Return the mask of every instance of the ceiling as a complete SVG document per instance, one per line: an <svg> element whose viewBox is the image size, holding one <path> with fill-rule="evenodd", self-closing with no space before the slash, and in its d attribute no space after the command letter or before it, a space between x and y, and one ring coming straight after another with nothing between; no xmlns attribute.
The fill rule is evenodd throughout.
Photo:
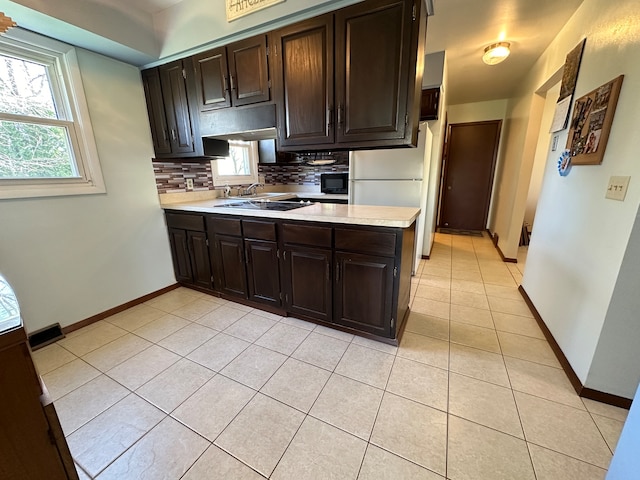
<svg viewBox="0 0 640 480"><path fill-rule="evenodd" d="M434 16L428 19L426 53L445 51L448 74L447 100L449 104L456 104L506 98L514 91L519 81L532 66L582 2L582 0L434 0ZM481 58L486 46L501 40L511 42L511 55L503 63L492 66L485 65Z"/></svg>
<svg viewBox="0 0 640 480"><path fill-rule="evenodd" d="M445 51L448 74L447 97L449 104L469 103L510 97L519 81L532 66L578 7L584 0L433 0L435 15L429 18L427 32L426 53ZM122 38L130 32L146 35L156 45L163 43L163 38L152 38L154 20L161 16L161 11L180 4L177 8L188 11L195 6L211 5L211 0L64 0L67 5L81 6L102 18L108 13L119 14L123 21L118 34L108 30L98 31L100 24L88 29L89 33L109 38L111 43L100 52L109 54L109 49L125 46L121 56L114 49L112 56L140 65L148 62L153 49L149 47L144 51ZM71 10L45 11L43 5L49 5L38 0L0 0L0 5L21 5L48 15L41 23L51 26L47 18L56 17L70 27L88 28L84 25L79 25ZM494 66L487 66L480 60L485 46L502 40L510 42L513 54L502 63ZM136 16L136 22L130 29L125 22L132 22L134 11ZM18 20L19 24L29 28L28 22ZM134 52L143 52L137 59ZM150 26L145 29L140 26L146 23ZM83 47L82 43L72 42Z"/></svg>

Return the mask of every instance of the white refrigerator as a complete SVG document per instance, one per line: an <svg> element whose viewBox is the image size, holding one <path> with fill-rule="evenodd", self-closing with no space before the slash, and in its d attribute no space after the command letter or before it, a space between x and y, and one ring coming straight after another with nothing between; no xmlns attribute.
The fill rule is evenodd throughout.
<svg viewBox="0 0 640 480"><path fill-rule="evenodd" d="M414 268L415 273L421 258L424 239L424 222L427 192L425 175L429 175L424 163L430 159L431 141L432 135L426 124L420 124L417 148L405 148L357 151L350 152L349 163L349 204L389 206L416 207L422 209L416 225L416 246Z"/></svg>

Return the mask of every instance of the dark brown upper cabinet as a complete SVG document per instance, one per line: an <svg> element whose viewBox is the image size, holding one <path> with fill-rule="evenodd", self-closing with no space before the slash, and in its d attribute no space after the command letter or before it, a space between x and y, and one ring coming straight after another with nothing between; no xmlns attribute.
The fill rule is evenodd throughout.
<svg viewBox="0 0 640 480"><path fill-rule="evenodd" d="M408 104L412 98L408 93L409 87L415 80L415 49L413 49L414 65L410 62L414 2L401 0L372 0L337 11L335 19L335 33L336 97L337 119L336 143L348 143L387 140L398 140L401 144L405 139L405 127L409 122Z"/></svg>
<svg viewBox="0 0 640 480"><path fill-rule="evenodd" d="M420 120L437 120L438 118L440 88L431 88L422 90L420 108Z"/></svg>
<svg viewBox="0 0 640 480"><path fill-rule="evenodd" d="M334 143L333 115L334 82L333 59L333 15L329 14L295 24L276 31L273 35L273 50L276 63L274 70L274 79L276 95L279 146L294 149L304 146L316 146Z"/></svg>
<svg viewBox="0 0 640 480"><path fill-rule="evenodd" d="M142 76L156 157L162 158L173 157L190 157L202 155L202 143L194 141L199 137L198 128L198 120L191 108L194 101L192 84L193 78L188 76L190 71L190 59L183 59L150 69L142 71Z"/></svg>
<svg viewBox="0 0 640 480"><path fill-rule="evenodd" d="M260 35L192 56L196 80L195 84L198 108L201 113L223 108L253 104L270 100L267 46L267 35Z"/></svg>
<svg viewBox="0 0 640 480"><path fill-rule="evenodd" d="M278 30L273 34L274 60L275 97L278 108L278 145L280 150L362 148L416 145L419 116L419 102L422 73L417 61L424 53L426 18L420 0L368 0L350 7Z"/></svg>
<svg viewBox="0 0 640 480"><path fill-rule="evenodd" d="M159 69L157 68L153 68L141 71L145 94L154 149L156 156L171 154L171 144L169 140L169 133L166 116L164 109L164 100L163 100Z"/></svg>

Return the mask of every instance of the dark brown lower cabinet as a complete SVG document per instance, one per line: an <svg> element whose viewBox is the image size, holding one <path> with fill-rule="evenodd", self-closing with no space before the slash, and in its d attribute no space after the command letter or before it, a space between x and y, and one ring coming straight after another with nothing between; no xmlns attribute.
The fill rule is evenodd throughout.
<svg viewBox="0 0 640 480"><path fill-rule="evenodd" d="M415 223L406 228L335 224L306 221L272 220L240 215L186 214L166 212L177 278L182 282L202 277L203 283L206 270L199 270L199 266L209 258L215 291L224 297L283 315L289 314L362 333L396 344L409 307L410 282L415 240ZM206 233L193 230L206 223Z"/></svg>
<svg viewBox="0 0 640 480"><path fill-rule="evenodd" d="M327 322L332 321L332 289L331 274L332 254L331 250L298 246L286 246L284 251L285 287L285 303L287 310L294 314L303 315Z"/></svg>
<svg viewBox="0 0 640 480"><path fill-rule="evenodd" d="M202 216L188 215L166 214L170 244L176 279L180 283L197 286L206 289L212 289L211 266L207 236L204 230L204 222Z"/></svg>
<svg viewBox="0 0 640 480"><path fill-rule="evenodd" d="M214 262L215 267L214 282L218 291L231 295L247 299L247 284L245 272L245 257L242 237L236 237L216 234L214 237L214 249L215 253Z"/></svg>
<svg viewBox="0 0 640 480"><path fill-rule="evenodd" d="M278 254L278 246L276 242L250 239L245 239L245 245L249 299L258 302L272 305L278 307L281 305L280 293L281 293L280 282L280 274Z"/></svg>
<svg viewBox="0 0 640 480"><path fill-rule="evenodd" d="M335 256L334 323L346 326L385 337L390 337L395 328L394 321L392 314L395 259L382 257L343 252L336 252Z"/></svg>

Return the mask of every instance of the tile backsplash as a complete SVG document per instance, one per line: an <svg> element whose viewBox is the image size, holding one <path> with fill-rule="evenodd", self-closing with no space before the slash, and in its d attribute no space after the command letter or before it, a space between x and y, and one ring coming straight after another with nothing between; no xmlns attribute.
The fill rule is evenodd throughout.
<svg viewBox="0 0 640 480"><path fill-rule="evenodd" d="M264 176L266 185L320 185L320 174L324 173L341 172L349 172L349 166L342 164L315 166L300 164L294 164L290 165L259 165L259 175Z"/></svg>
<svg viewBox="0 0 640 480"><path fill-rule="evenodd" d="M156 182L156 186L159 194L186 192L186 179L191 178L194 182L194 191L205 191L214 189L210 162L184 162L180 161L176 162L154 160L152 161Z"/></svg>
<svg viewBox="0 0 640 480"><path fill-rule="evenodd" d="M153 160L152 163L156 181L156 186L159 194L187 192L185 181L189 178L193 179L194 185L193 191L201 191L214 190L210 161L200 161L196 162ZM276 164L260 164L258 168L259 176L264 177L266 185L320 185L320 174L335 172L349 172L348 152L333 153L336 163L331 165L309 165L304 163ZM308 157L312 162L321 158Z"/></svg>

